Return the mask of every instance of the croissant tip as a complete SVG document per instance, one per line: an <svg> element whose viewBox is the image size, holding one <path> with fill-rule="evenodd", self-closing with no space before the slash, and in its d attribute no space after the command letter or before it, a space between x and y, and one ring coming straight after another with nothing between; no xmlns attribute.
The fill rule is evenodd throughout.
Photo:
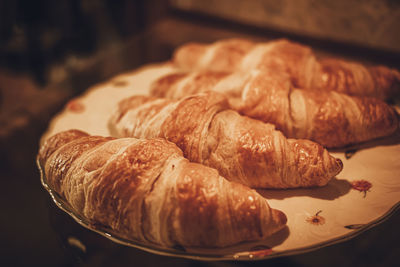
<svg viewBox="0 0 400 267"><path fill-rule="evenodd" d="M276 220L278 225L285 225L287 222L287 216L282 211L274 209L272 209L273 217L275 217Z"/></svg>
<svg viewBox="0 0 400 267"><path fill-rule="evenodd" d="M395 77L398 83L399 81L400 83L400 71L396 69L392 69L392 72Z"/></svg>
<svg viewBox="0 0 400 267"><path fill-rule="evenodd" d="M338 166L337 171L336 175L337 174L340 173L343 169L343 165L344 167L342 160L338 158L336 158L336 165Z"/></svg>

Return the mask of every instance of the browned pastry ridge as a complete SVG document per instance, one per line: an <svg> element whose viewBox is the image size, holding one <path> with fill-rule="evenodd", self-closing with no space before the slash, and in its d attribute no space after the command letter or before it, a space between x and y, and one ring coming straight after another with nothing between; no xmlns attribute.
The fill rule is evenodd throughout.
<svg viewBox="0 0 400 267"><path fill-rule="evenodd" d="M38 155L38 160L49 186L71 205L75 212L89 219L91 223L109 227L125 238L171 247L177 245L188 247L223 247L246 241L260 240L285 227L287 218L281 211L270 208L266 200L254 190L240 184L228 181L219 175L217 171L202 165L190 162L182 156L182 152L173 144L163 139L145 139L126 138L116 139L90 135L77 130L69 130L50 137L41 148Z"/></svg>
<svg viewBox="0 0 400 267"><path fill-rule="evenodd" d="M206 71L202 72L180 73L174 73L166 75L153 82L150 92L153 96L177 99L190 95L211 90L226 94L229 99L230 107L242 114L255 119L274 124L287 138L309 139L329 148L336 148L371 140L393 134L398 128L399 123L396 111L383 101L375 98L350 96L332 91L322 91L302 90L294 88L287 74L260 70L251 70L253 71L231 73Z"/></svg>
<svg viewBox="0 0 400 267"><path fill-rule="evenodd" d="M367 66L357 63L334 58L317 58L311 48L297 43L282 39L261 43L256 43L243 39L226 39L211 44L189 43L177 48L173 56L173 62L180 68L186 71L190 70L232 71L256 69L267 69L288 74L294 86L302 89L331 90L351 95L370 96L386 100L400 93L400 71L383 66Z"/></svg>
<svg viewBox="0 0 400 267"><path fill-rule="evenodd" d="M222 94L214 92L208 92L190 96L178 101L147 96L133 96L120 102L109 122L109 128L112 135L120 137L152 138L159 137L164 138L176 144L190 161L201 163L218 170L222 176L230 180L239 182L254 188L294 188L299 187L322 186L342 170L342 162L329 154L327 150L317 143L307 140L288 139L272 125L240 115L235 111L229 109L226 97Z"/></svg>

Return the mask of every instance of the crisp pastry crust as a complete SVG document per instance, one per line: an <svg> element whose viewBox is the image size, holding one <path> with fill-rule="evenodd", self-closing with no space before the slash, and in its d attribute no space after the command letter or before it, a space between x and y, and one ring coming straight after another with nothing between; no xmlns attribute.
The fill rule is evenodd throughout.
<svg viewBox="0 0 400 267"><path fill-rule="evenodd" d="M397 130L399 125L397 113L394 109L384 102L375 98L350 96L332 91L322 91L302 90L294 88L287 74L260 70L255 70L247 72L223 73L219 72L197 72L172 74L162 77L154 82L151 89L151 95L174 99L179 99L191 94L203 92L210 90L223 93L229 98L230 107L242 114L261 121L273 124L289 138L309 139L329 148L335 148L363 142L391 135ZM169 79L170 75L176 79Z"/></svg>
<svg viewBox="0 0 400 267"><path fill-rule="evenodd" d="M152 243L170 247L177 245L188 247L223 247L246 241L260 240L283 228L286 223L286 216L280 211L270 208L266 200L254 190L237 183L230 182L220 176L216 170L190 162L182 156L182 152L173 144L163 139L145 139L123 138L119 139L91 136L76 129L59 133L47 139L39 151L38 160L45 174L48 185L70 204L75 211L89 219L94 224L100 224L112 228L124 237L147 243Z"/></svg>
<svg viewBox="0 0 400 267"><path fill-rule="evenodd" d="M229 180L236 181L254 188L288 188L318 186L323 186L342 170L342 162L332 156L320 145L312 141L288 139L272 125L240 115L236 112L229 109L227 98L222 94L214 92L207 92L202 94L192 95L180 100L175 100L145 96L133 96L122 101L112 116L109 124L112 135L119 137L152 138L161 137L176 144L190 161L201 163L216 169Z"/></svg>
<svg viewBox="0 0 400 267"><path fill-rule="evenodd" d="M288 74L294 86L308 90L313 89L319 91L335 91L351 95L369 96L384 99L388 99L400 93L400 71L383 66L368 66L335 58L327 58L321 59L316 57L311 48L285 39L281 39L263 43L254 43L244 39L226 39L210 44L191 43L183 45L176 50L173 56L173 61L176 66L186 71L200 70L225 71L229 72L236 71L245 71L253 69L264 69Z"/></svg>

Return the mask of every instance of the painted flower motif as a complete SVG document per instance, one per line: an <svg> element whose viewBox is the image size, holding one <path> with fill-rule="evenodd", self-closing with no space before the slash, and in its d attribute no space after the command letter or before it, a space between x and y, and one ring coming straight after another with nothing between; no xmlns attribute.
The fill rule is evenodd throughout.
<svg viewBox="0 0 400 267"><path fill-rule="evenodd" d="M367 191L370 191L370 189L372 186L373 185L369 182L365 180L355 180L357 181L352 181L351 184L352 188L359 191L364 193L364 199L366 196Z"/></svg>
<svg viewBox="0 0 400 267"><path fill-rule="evenodd" d="M84 112L85 108L85 107L82 103L77 100L72 100L67 103L67 109L72 112L76 113L80 113Z"/></svg>
<svg viewBox="0 0 400 267"><path fill-rule="evenodd" d="M315 215L311 216L305 220L307 221L307 222L314 225L321 225L325 224L325 218L319 215L322 211L321 209L320 211L318 211Z"/></svg>

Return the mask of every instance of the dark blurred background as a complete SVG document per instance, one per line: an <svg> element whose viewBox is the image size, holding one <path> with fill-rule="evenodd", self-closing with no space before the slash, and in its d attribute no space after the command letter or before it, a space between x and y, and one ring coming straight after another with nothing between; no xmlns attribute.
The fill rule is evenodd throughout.
<svg viewBox="0 0 400 267"><path fill-rule="evenodd" d="M174 47L189 41L211 42L221 38L244 37L260 41L283 37L313 46L319 54L328 54L373 64L385 64L400 69L400 5L400 1L350 0L331 1L299 0L272 1L206 0L202 1L180 0L161 1L151 0L62 0L12 1L0 0L0 167L3 184L0 188L1 227L0 242L0 265L5 266L180 266L282 265L286 266L395 266L400 254L399 234L400 216L398 211L386 221L349 241L304 254L251 263L231 262L202 262L159 256L115 244L81 227L57 208L41 185L35 162L39 139L52 116L62 109L69 99L81 93L90 86L121 72L133 69L147 63L169 60Z"/></svg>

